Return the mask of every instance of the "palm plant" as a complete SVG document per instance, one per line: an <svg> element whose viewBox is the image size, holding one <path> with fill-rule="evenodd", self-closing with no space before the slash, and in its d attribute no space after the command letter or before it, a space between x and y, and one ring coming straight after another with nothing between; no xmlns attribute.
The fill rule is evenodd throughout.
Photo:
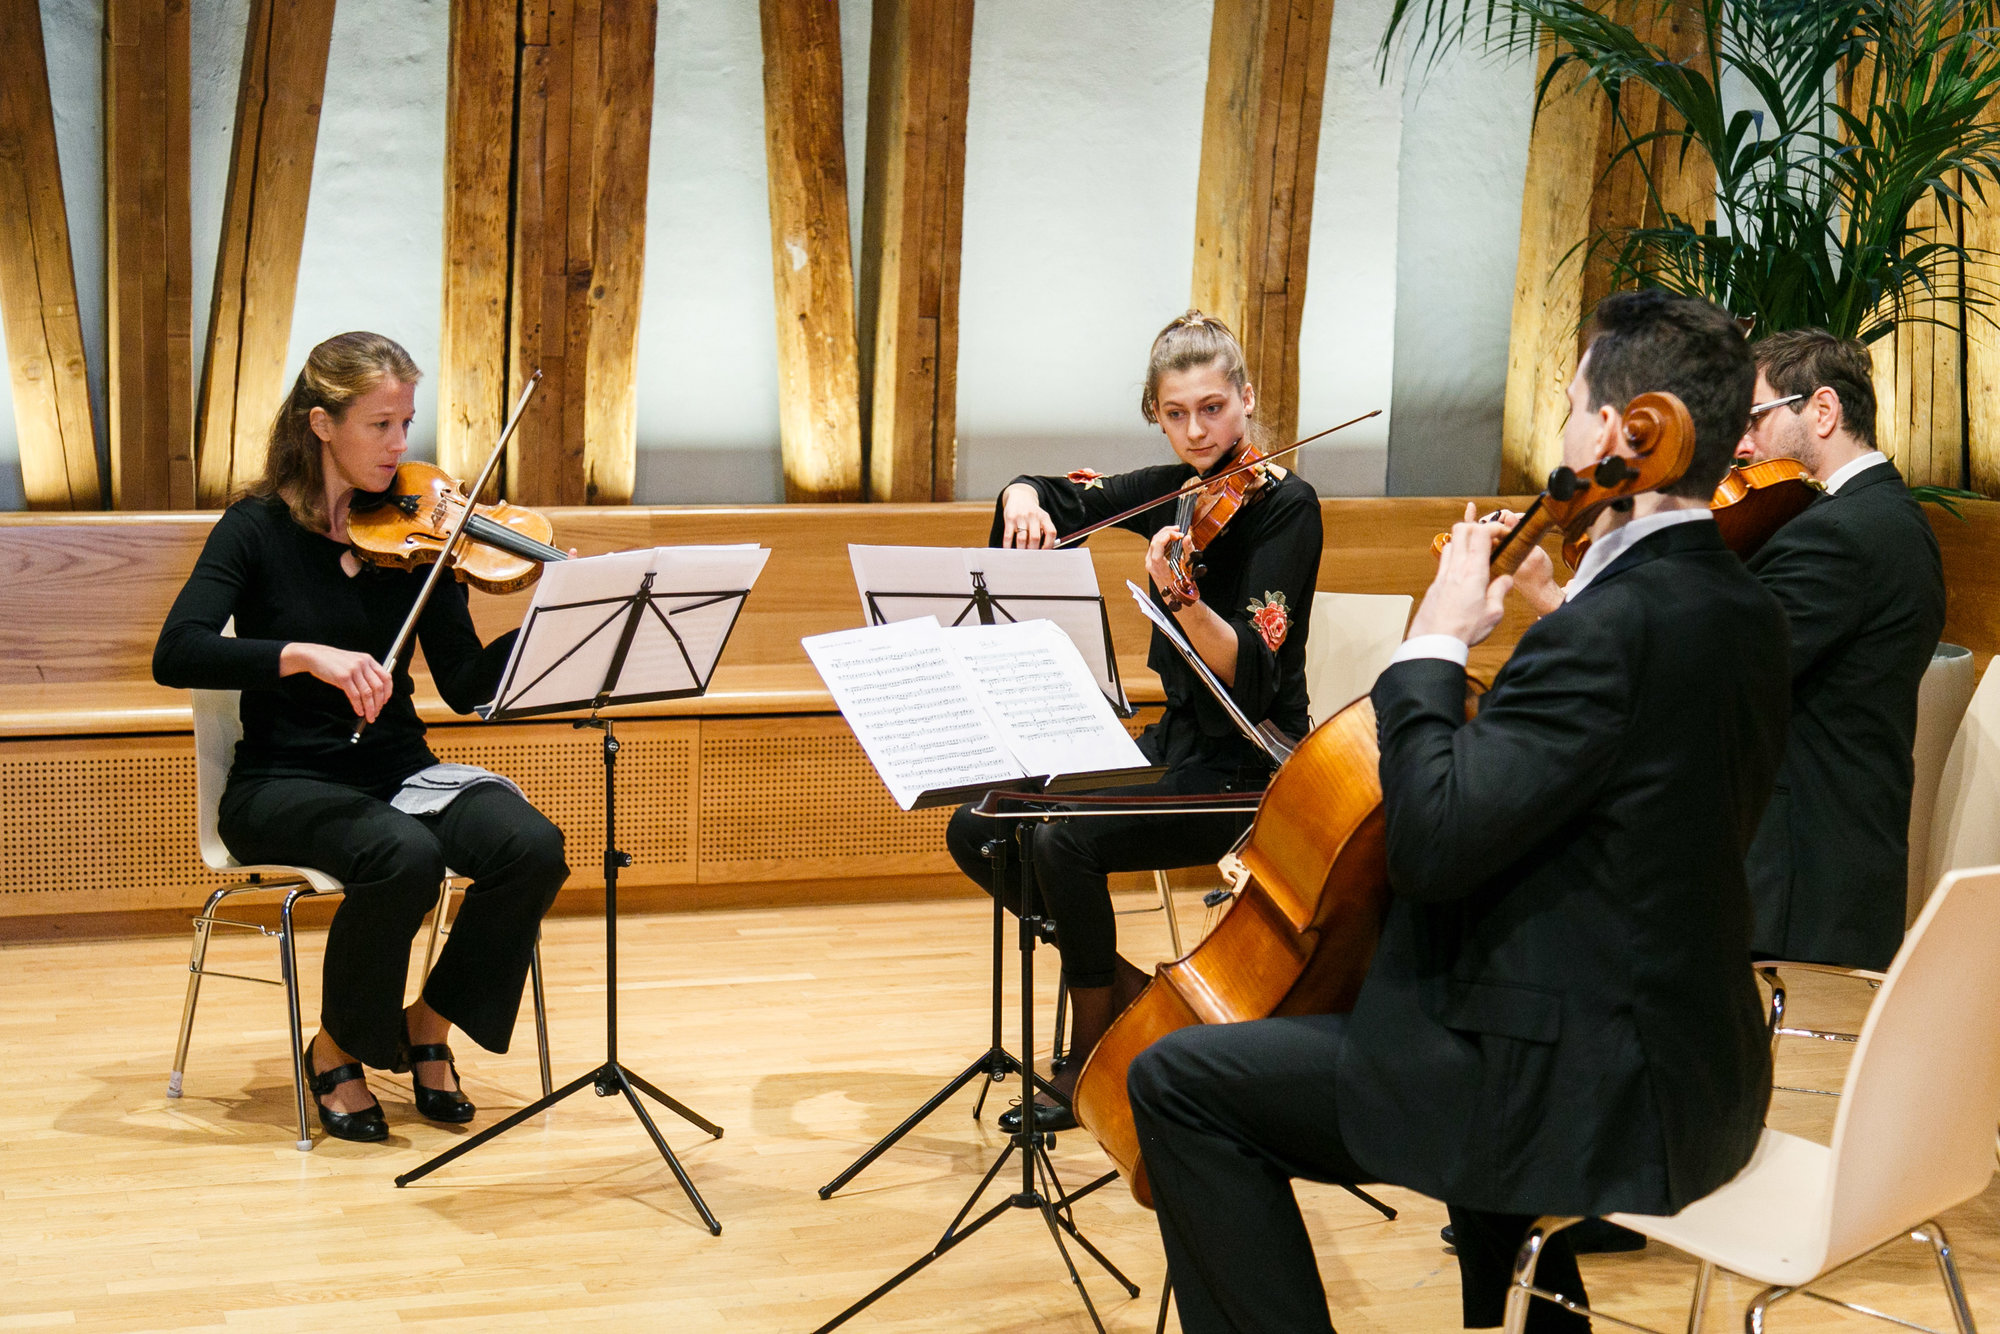
<svg viewBox="0 0 2000 1334"><path fill-rule="evenodd" d="M1396 0L1382 54L1405 36L1435 53L1468 39L1511 54L1534 53L1548 39L1550 60L1537 89L1537 109L1571 72L1603 89L1626 140L1614 157L1636 160L1652 204L1649 223L1589 237L1586 258L1609 263L1613 287L1651 285L1706 296L1767 332L1813 325L1871 342L1911 319L1957 323L1959 305L1983 315L1995 295L1981 259L1933 219L2000 177L2000 30L1993 27L1997 0ZM1714 219L1679 216L1664 206L1653 163L1696 160L1699 153L1715 166ZM1681 60L1639 34L1649 11L1656 20L1672 15L1699 33L1695 56ZM1673 114L1644 132L1633 131L1620 95L1631 85L1650 89Z"/></svg>

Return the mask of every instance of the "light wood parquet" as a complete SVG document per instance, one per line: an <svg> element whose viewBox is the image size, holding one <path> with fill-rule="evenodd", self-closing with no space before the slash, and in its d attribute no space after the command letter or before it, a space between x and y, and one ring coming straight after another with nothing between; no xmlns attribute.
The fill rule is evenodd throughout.
<svg viewBox="0 0 2000 1334"><path fill-rule="evenodd" d="M205 991L182 1100L163 1096L186 973L183 938L10 945L0 958L0 1329L182 1330L537 1329L810 1330L931 1246L1002 1143L989 1114L1016 1095L1012 1082L998 1087L983 1125L971 1121L968 1090L830 1202L814 1191L985 1047L990 919L983 899L630 917L623 923L621 1053L634 1069L728 1129L718 1142L663 1114L660 1124L726 1229L710 1238L625 1108L584 1094L406 1191L391 1180L464 1132L417 1119L402 1076L374 1079L394 1129L385 1146L321 1141L310 1155L295 1151L282 999L276 989L212 980ZM1381 1192L1404 1212L1390 1224L1331 1188L1301 1188L1337 1324L1344 1334L1459 1329L1456 1263L1437 1242L1443 1207L1403 1190ZM854 1331L1082 1331L1089 1327L1045 1230L1031 1214L1010 1213L851 1323ZM601 925L570 917L549 922L545 950L557 1082L602 1059L604 979ZM1143 1287L1135 1301L1086 1264L1085 1279L1113 1331L1151 1331L1163 1267L1152 1219L1116 1184L1077 1206L1079 1226ZM1611 1310L1679 1329L1693 1266L1660 1248L1585 1261L1594 1296ZM1932 1325L1949 1325L1927 1253L1910 1245L1863 1263L1833 1291ZM460 1050L481 1127L535 1094L532 1023L525 1010L508 1056ZM2000 1320L2000 1190L1948 1216L1978 1314ZM1856 990L1799 978L1794 1016L1854 1022L1865 1002ZM1785 1081L1837 1078L1847 1049L1793 1041L1780 1069ZM1831 1130L1833 1100L1778 1094L1774 1123L1822 1137ZM1067 1134L1054 1154L1065 1181L1081 1183L1106 1165L1085 1134ZM1773 1317L1781 1331L1858 1327L1858 1317L1800 1302ZM1124 917L1120 927L1135 958L1164 953L1164 919L1155 911ZM1738 1329L1750 1284L1717 1281L1709 1328ZM273 949L246 938L216 944L216 966L265 967ZM310 1011L322 935L301 936ZM1182 896L1183 927L1201 920L1197 895ZM1039 952L1042 991L1052 990L1054 954Z"/></svg>

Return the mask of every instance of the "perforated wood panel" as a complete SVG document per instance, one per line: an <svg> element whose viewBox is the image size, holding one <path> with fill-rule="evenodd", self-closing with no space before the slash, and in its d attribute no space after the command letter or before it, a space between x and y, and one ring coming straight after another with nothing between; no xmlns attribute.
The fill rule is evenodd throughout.
<svg viewBox="0 0 2000 1334"><path fill-rule="evenodd" d="M849 730L838 717L794 716L751 720L703 720L702 729L700 828L700 877L705 881L858 876L948 871L953 867L942 840L949 809L904 813L895 806Z"/></svg>
<svg viewBox="0 0 2000 1334"><path fill-rule="evenodd" d="M429 740L439 759L479 765L515 779L537 808L565 830L572 885L600 885L604 834L604 770L601 732L564 723L449 726L430 729ZM695 880L695 795L699 729L697 721L625 721L617 724L617 841L635 863L620 874L620 884L682 884Z"/></svg>
<svg viewBox="0 0 2000 1334"><path fill-rule="evenodd" d="M14 743L0 746L0 914L35 914L174 906L195 901L218 882L200 864L195 838L195 774L191 735Z"/></svg>

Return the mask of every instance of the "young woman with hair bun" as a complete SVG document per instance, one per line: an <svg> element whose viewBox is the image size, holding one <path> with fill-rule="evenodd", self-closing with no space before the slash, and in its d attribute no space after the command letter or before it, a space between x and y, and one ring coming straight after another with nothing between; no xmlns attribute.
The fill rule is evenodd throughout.
<svg viewBox="0 0 2000 1334"><path fill-rule="evenodd" d="M356 494L387 490L406 449L419 370L402 346L378 334L355 331L315 346L272 424L264 475L220 517L163 627L154 656L154 678L167 686L241 691L242 734L219 809L219 833L239 861L309 866L340 878L347 888L326 938L321 1028L303 1056L323 1127L337 1139L380 1141L388 1124L364 1080L364 1067L411 1071L417 1109L428 1119L461 1124L473 1116L446 1042L453 1024L489 1051L507 1050L542 917L568 874L561 832L505 780L475 771L434 774L421 792L405 782L437 765L412 702L413 684L405 662L391 674L378 663L413 606L426 574L362 564L347 546L347 517ZM418 620L417 637L439 692L456 711L467 713L493 697L514 633L481 646L462 583L445 579ZM401 1006L411 941L436 899L446 866L473 878L451 933L416 1002ZM358 717L369 724L357 742L350 740Z"/></svg>
<svg viewBox="0 0 2000 1334"><path fill-rule="evenodd" d="M1170 611L1187 638L1253 724L1268 720L1295 737L1308 730L1304 650L1323 537L1317 494L1301 476L1272 464L1273 482L1204 551L1198 598ZM1161 431L1177 461L1108 477L1085 467L1061 476L1020 476L1003 489L996 505L991 546L1049 548L1066 535L1233 464L1243 443L1256 439L1255 393L1239 341L1219 320L1191 310L1167 325L1152 344L1140 404L1142 417ZM1055 822L1036 828L1032 854L1036 883L1055 925L1074 1014L1072 1058L1052 1082L1067 1093L1084 1059L1149 977L1119 954L1107 878L1111 872L1169 869L1213 862L1229 850L1249 821L1239 815L1136 815ZM1266 755L1244 738L1202 681L1161 633L1153 633L1147 664L1162 678L1167 698L1164 715L1138 738L1143 753L1167 771L1155 784L1117 790L1124 795L1261 791L1272 772ZM965 807L953 815L946 842L958 866L989 893L995 892L992 868L978 851L994 828ZM1165 552L1174 529L1175 501L1169 500L1118 525L1149 540L1146 563L1156 599L1169 582ZM1075 1125L1067 1106L1037 1111L1037 1125L1052 1131ZM1002 1114L1003 1128L1018 1127L1018 1110Z"/></svg>

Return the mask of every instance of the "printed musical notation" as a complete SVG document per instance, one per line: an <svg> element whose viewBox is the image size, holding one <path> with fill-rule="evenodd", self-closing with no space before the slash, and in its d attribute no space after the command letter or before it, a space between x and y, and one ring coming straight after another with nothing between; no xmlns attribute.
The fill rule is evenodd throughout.
<svg viewBox="0 0 2000 1334"><path fill-rule="evenodd" d="M1142 767L1146 762L1105 701L1092 672L1060 629L1046 620L945 630L929 617L808 638L803 645L883 781L902 809L910 809L927 793L1005 783L1017 779Z"/></svg>

